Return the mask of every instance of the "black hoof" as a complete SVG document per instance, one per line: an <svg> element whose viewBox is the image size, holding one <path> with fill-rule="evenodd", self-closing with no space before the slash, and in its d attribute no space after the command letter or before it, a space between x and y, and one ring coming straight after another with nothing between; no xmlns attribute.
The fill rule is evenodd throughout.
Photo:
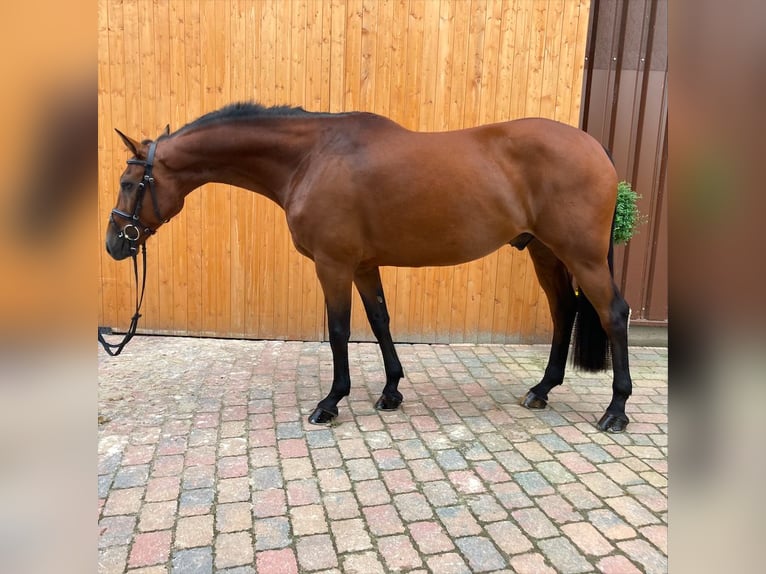
<svg viewBox="0 0 766 574"><path fill-rule="evenodd" d="M390 397L385 395L381 395L381 397L377 401L374 406L376 410L383 411L394 411L398 409L402 402L402 398Z"/></svg>
<svg viewBox="0 0 766 574"><path fill-rule="evenodd" d="M538 410L545 409L547 405L547 401L545 399L541 398L536 395L530 390L521 401L520 404L526 408L533 410Z"/></svg>
<svg viewBox="0 0 766 574"><path fill-rule="evenodd" d="M333 413L329 411L325 410L320 407L317 407L314 412L310 415L308 419L309 423L317 425L328 425L332 423L337 417L338 413Z"/></svg>
<svg viewBox="0 0 766 574"><path fill-rule="evenodd" d="M618 415L607 413L605 413L598 422L597 426L601 431L615 433L620 433L624 431L630 421L626 415Z"/></svg>

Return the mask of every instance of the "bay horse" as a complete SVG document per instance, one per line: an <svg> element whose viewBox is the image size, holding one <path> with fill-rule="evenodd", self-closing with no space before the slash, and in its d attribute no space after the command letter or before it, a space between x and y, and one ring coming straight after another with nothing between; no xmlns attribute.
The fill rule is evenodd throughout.
<svg viewBox="0 0 766 574"><path fill-rule="evenodd" d="M573 365L588 371L605 370L610 353L613 370L613 398L596 426L603 431L622 432L629 422L624 409L632 390L628 361L628 307L612 279L612 229L616 205L617 175L608 153L596 140L579 129L547 119L528 118L454 131L430 133L413 132L386 118L370 113L318 113L287 106L267 107L252 103L235 103L204 115L171 134L168 129L155 140L136 141L116 130L132 156L121 178L117 204L111 213L106 234L106 250L116 261L129 257L166 221L181 211L187 194L208 182L221 182L262 194L283 208L295 248L313 261L324 294L334 369L331 390L308 418L312 424L328 424L338 415L338 403L351 392L348 356L352 284L356 286L383 357L386 382L375 408L385 411L397 409L404 398L397 387L404 374L392 341L379 267L384 266L422 267L456 265L479 258L505 245L528 250L538 278L548 300L554 327L549 359L542 380L530 389L520 404L531 409L546 408L550 389L562 383L574 326Z"/></svg>

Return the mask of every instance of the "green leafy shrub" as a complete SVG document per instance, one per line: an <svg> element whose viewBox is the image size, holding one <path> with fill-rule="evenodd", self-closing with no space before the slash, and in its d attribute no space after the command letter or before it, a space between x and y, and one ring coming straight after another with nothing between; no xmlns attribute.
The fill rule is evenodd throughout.
<svg viewBox="0 0 766 574"><path fill-rule="evenodd" d="M614 227L613 238L615 244L620 244L627 243L635 233L639 224L643 223L645 218L642 217L636 203L641 196L633 190L630 184L626 181L620 181L618 184L617 202Z"/></svg>

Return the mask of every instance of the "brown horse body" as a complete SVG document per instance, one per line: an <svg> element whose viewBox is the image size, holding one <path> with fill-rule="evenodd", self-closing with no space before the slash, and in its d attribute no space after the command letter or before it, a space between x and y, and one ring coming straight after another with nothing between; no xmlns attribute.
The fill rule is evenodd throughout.
<svg viewBox="0 0 766 574"><path fill-rule="evenodd" d="M613 283L611 272L611 227L615 208L617 176L601 144L580 130L550 120L526 119L444 133L414 133L383 117L365 113L315 114L296 108L267 108L239 103L199 118L176 133L140 143L119 134L135 156L122 176L120 197L107 231L107 251L118 260L126 257L165 221L181 210L185 195L207 182L227 183L262 194L283 207L297 251L313 260L325 296L335 371L332 389L309 419L319 424L337 417L337 404L350 390L347 351L349 333L352 283L358 288L382 352L388 381L376 406L384 410L396 409L403 398L396 388L403 372L392 343L378 267L453 265L479 258L509 243L520 249L528 246L538 276L548 298L554 323L554 335L549 364L542 382L532 388L522 403L529 408L545 408L549 389L561 383L578 302L572 287L572 275L587 298L579 297L580 314L575 363L593 371L604 366L608 341L613 352L614 397L598 427L619 432L628 424L623 407L631 391L627 360L627 306ZM142 203L140 183L147 170L151 175L152 207Z"/></svg>

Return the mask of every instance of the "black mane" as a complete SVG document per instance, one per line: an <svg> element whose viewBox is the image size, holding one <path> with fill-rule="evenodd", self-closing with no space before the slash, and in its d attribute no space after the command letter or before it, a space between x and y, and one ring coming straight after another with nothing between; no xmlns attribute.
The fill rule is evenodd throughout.
<svg viewBox="0 0 766 574"><path fill-rule="evenodd" d="M243 120L251 120L261 118L296 117L305 116L329 116L342 115L322 112L309 112L300 107L281 105L268 107L254 102L236 102L225 106L215 111L210 112L187 124L175 133L218 123L231 122Z"/></svg>

